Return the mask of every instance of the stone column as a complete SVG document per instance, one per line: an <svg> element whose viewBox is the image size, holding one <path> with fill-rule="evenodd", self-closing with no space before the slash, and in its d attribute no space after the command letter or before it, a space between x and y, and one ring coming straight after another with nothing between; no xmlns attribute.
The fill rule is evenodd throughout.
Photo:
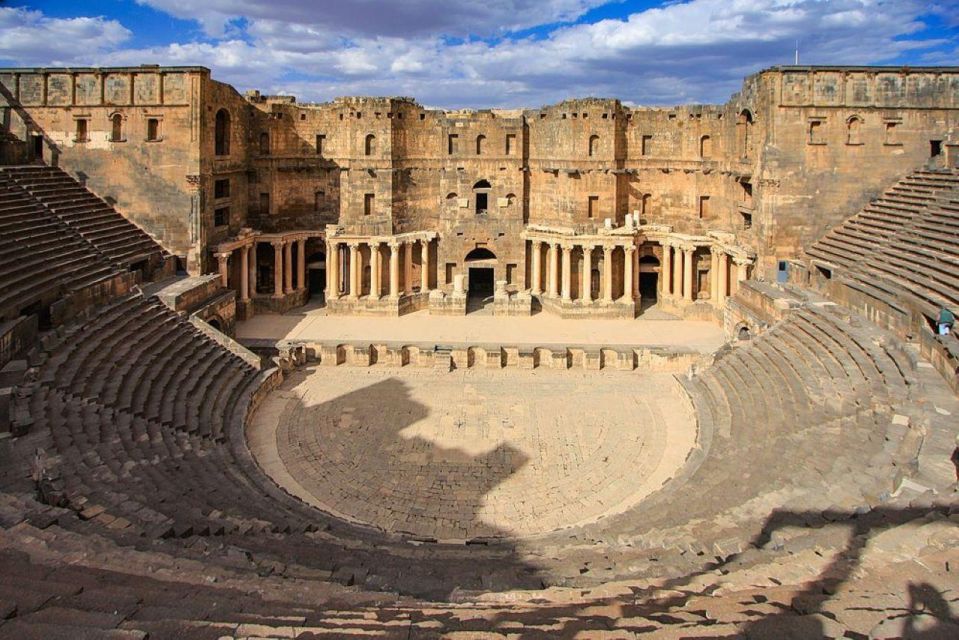
<svg viewBox="0 0 959 640"><path fill-rule="evenodd" d="M729 256L725 252L721 252L718 257L718 286L717 288L718 304L724 307L726 298L728 295L728 260Z"/></svg>
<svg viewBox="0 0 959 640"><path fill-rule="evenodd" d="M660 273L660 291L664 298L670 296L672 271L672 246L663 242L663 255Z"/></svg>
<svg viewBox="0 0 959 640"><path fill-rule="evenodd" d="M719 265L718 254L715 246L710 247L710 298L715 306L717 303L718 293Z"/></svg>
<svg viewBox="0 0 959 640"><path fill-rule="evenodd" d="M412 271L413 261L413 242L410 241L405 244L405 257L404 280L404 292L408 295L413 293Z"/></svg>
<svg viewBox="0 0 959 640"><path fill-rule="evenodd" d="M284 293L293 293L293 287L292 248L292 241L286 241L284 244L284 252L285 282Z"/></svg>
<svg viewBox="0 0 959 640"><path fill-rule="evenodd" d="M272 241L272 245L274 249L274 291L273 296L278 298L283 296L283 245L282 241Z"/></svg>
<svg viewBox="0 0 959 640"><path fill-rule="evenodd" d="M673 297L681 298L683 294L683 251L678 247L673 247L673 256L675 259L673 262Z"/></svg>
<svg viewBox="0 0 959 640"><path fill-rule="evenodd" d="M637 247L633 246L633 251L631 252L633 269L633 287L632 285L633 301L640 301L640 252Z"/></svg>
<svg viewBox="0 0 959 640"><path fill-rule="evenodd" d="M390 250L390 298L399 298L399 252L400 248L398 244L394 242L389 244Z"/></svg>
<svg viewBox="0 0 959 640"><path fill-rule="evenodd" d="M555 269L555 244L549 243L547 249L546 283L546 297L554 297Z"/></svg>
<svg viewBox="0 0 959 640"><path fill-rule="evenodd" d="M607 246L603 246L604 260L604 285L603 300L606 302L613 302L612 292L613 278L612 259L613 247Z"/></svg>
<svg viewBox="0 0 959 640"><path fill-rule="evenodd" d="M229 287L229 259L231 255L231 252L217 253L220 280L223 287Z"/></svg>
<svg viewBox="0 0 959 640"><path fill-rule="evenodd" d="M624 293L623 298L625 302L632 303L634 299L633 288L633 281L634 277L633 268L633 263L635 251L635 246L628 246L624 248Z"/></svg>
<svg viewBox="0 0 959 640"><path fill-rule="evenodd" d="M350 253L349 298L358 298L360 294L360 286L361 282L360 277L361 272L359 244L355 242L349 243Z"/></svg>
<svg viewBox="0 0 959 640"><path fill-rule="evenodd" d="M430 244L430 240L421 240L421 292L428 293L430 289L429 285L430 265L429 254Z"/></svg>
<svg viewBox="0 0 959 640"><path fill-rule="evenodd" d="M683 249L684 258L683 259L684 264L683 275L683 293L684 299L688 302L693 302L693 267L694 247L685 246Z"/></svg>
<svg viewBox="0 0 959 640"><path fill-rule="evenodd" d="M338 295L338 282L339 278L338 271L338 251L339 251L337 243L329 240L327 244L326 263L326 274L327 278L326 295L327 300L334 298Z"/></svg>
<svg viewBox="0 0 959 640"><path fill-rule="evenodd" d="M240 293L240 298L242 302L247 302L249 298L249 246L244 246L240 248L241 254L241 274L240 278L241 282Z"/></svg>
<svg viewBox="0 0 959 640"><path fill-rule="evenodd" d="M373 242L369 244L371 255L370 299L375 300L379 300L381 293L381 284L380 279L381 267L380 242Z"/></svg>
<svg viewBox="0 0 959 640"><path fill-rule="evenodd" d="M534 239L531 243L532 250L531 261L531 293L534 295L539 295L542 293L541 262L541 242Z"/></svg>
<svg viewBox="0 0 959 640"><path fill-rule="evenodd" d="M561 246L562 256L562 287L561 295L564 301L568 301L571 300L571 247L567 245Z"/></svg>
<svg viewBox="0 0 959 640"><path fill-rule="evenodd" d="M257 293L257 275L257 244L254 240L249 246L250 257L249 258L249 271L248 275L249 283L249 292L252 299Z"/></svg>
<svg viewBox="0 0 959 640"><path fill-rule="evenodd" d="M737 266L736 289L737 293L740 288L740 283L748 278L748 268L750 261L746 258L734 257L734 262Z"/></svg>
<svg viewBox="0 0 959 640"><path fill-rule="evenodd" d="M306 238L302 238L297 245L298 251L297 255L298 261L297 286L297 290L304 290L306 287L306 266L305 261Z"/></svg>
<svg viewBox="0 0 959 640"><path fill-rule="evenodd" d="M592 303L592 255L593 245L583 245L583 252L582 277L582 283L581 300L585 303Z"/></svg>

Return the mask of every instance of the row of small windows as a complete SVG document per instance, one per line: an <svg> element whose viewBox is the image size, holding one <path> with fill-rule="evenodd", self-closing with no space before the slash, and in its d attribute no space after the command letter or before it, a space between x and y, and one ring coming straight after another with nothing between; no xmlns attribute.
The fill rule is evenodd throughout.
<svg viewBox="0 0 959 640"><path fill-rule="evenodd" d="M111 142L121 142L126 141L124 131L123 116L120 114L114 114L111 118ZM79 118L75 120L75 141L80 143L89 142L89 120L85 118ZM146 122L145 141L160 141L160 118L148 118Z"/></svg>
<svg viewBox="0 0 959 640"><path fill-rule="evenodd" d="M845 122L846 131L845 144L851 146L863 145L862 131L864 123L863 117L855 115L848 118ZM814 145L826 145L827 141L823 135L826 118L816 118L808 120L808 131L807 144ZM899 146L903 143L898 139L898 132L900 121L896 120L885 120L883 124L883 145ZM939 155L935 150L936 144L931 144L931 155ZM931 141L931 143L938 143L941 150L941 141Z"/></svg>
<svg viewBox="0 0 959 640"><path fill-rule="evenodd" d="M699 141L699 153L701 158L706 159L712 157L712 141L710 135L702 135ZM376 154L377 146L376 135L368 134L364 140L364 155L371 156ZM483 155L487 153L487 136L480 134L475 139L473 150L476 155ZM600 136L591 135L588 140L587 153L588 157L594 157L599 154ZM458 154L460 134L448 134L447 151L448 155ZM504 155L514 155L516 150L516 134L506 134L505 139ZM648 156L652 154L653 135L642 135L641 140L641 155ZM259 151L261 155L270 155L270 147L269 134L263 131L259 138ZM325 151L327 136L323 134L316 134L315 139L316 155L322 155ZM221 146L221 137L217 135L217 155L225 155L228 151L221 153L220 149L228 149L228 133L223 133L224 137ZM745 130L742 135L741 143L745 145L748 141Z"/></svg>
<svg viewBox="0 0 959 640"><path fill-rule="evenodd" d="M459 142L460 138L459 134L448 134L447 145L447 151L448 155L454 155L459 153ZM480 134L475 139L473 150L476 155L483 155L487 153L487 136ZM504 146L504 155L514 155L516 152L516 134L506 134Z"/></svg>

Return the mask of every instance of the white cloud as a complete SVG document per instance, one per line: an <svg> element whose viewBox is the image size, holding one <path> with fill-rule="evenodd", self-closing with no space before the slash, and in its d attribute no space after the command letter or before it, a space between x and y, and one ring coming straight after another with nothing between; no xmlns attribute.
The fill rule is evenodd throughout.
<svg viewBox="0 0 959 640"><path fill-rule="evenodd" d="M335 25L292 22L288 16L302 9L302 3L278 0L270 18L246 17L239 35L198 43L179 43L145 49L120 49L123 39L76 55L84 64L194 64L212 67L214 78L234 84L240 91L255 87L267 93L289 93L305 101L323 101L339 95L412 95L425 104L455 107L533 107L575 96L611 96L642 105L724 101L740 87L744 76L771 65L792 63L795 40L799 40L803 64L864 64L888 62L911 50L939 63L956 63L955 44L947 48L941 40L901 39L922 29L919 18L929 7L918 0L692 0L632 14L628 18L554 27L545 37L449 40L436 34L396 36L340 30ZM554 13L544 12L543 20L563 11L576 12L587 3L571 0L547 3ZM242 0L209 0L210 11L241 10ZM492 0L492 11L523 3ZM29 31L45 20L34 12L33 23L22 27ZM433 2L411 2L420 10ZM451 2L454 13L463 3Z"/></svg>
<svg viewBox="0 0 959 640"><path fill-rule="evenodd" d="M180 0L136 0L180 18L198 20L211 35L221 36L231 21L240 18L256 21L269 20L324 29L353 36L422 37L439 35L458 36L485 36L545 24L575 20L592 7L607 4L610 0L452 0L274 0L268 3L251 0L206 0L200 5L185 3Z"/></svg>
<svg viewBox="0 0 959 640"><path fill-rule="evenodd" d="M15 64L28 66L51 65L68 65L89 59L90 54L115 48L128 40L133 34L117 21L98 17L82 17L63 19L46 17L42 12L18 8L0 8L0 60L6 60Z"/></svg>

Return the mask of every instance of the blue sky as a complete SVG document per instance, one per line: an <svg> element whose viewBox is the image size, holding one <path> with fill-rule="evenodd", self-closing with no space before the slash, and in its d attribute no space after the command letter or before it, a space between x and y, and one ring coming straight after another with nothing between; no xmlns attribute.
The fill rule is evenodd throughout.
<svg viewBox="0 0 959 640"><path fill-rule="evenodd" d="M739 87L744 76L771 65L792 63L797 39L803 64L959 65L959 0L696 0L657 2L587 0L320 0L204 0L199 4L173 0L106 0L82 2L50 1L0 3L0 65L71 65L198 64L212 68L214 77L239 88L296 95L301 101L324 101L340 95L409 95L432 107L534 107L571 97L598 96L619 98L630 104L652 105L725 101Z"/></svg>

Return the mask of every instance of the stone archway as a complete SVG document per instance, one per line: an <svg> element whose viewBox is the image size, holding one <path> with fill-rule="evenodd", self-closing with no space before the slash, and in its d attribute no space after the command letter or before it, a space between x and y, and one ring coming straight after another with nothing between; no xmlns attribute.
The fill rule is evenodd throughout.
<svg viewBox="0 0 959 640"><path fill-rule="evenodd" d="M658 284L661 265L660 260L653 255L645 255L640 257L639 262L639 290L643 307L651 306L657 302L658 296Z"/></svg>
<svg viewBox="0 0 959 640"><path fill-rule="evenodd" d="M484 247L477 247L469 252L464 259L467 275L468 296L467 301L467 313L483 310L492 303L495 286L497 259L495 253Z"/></svg>

